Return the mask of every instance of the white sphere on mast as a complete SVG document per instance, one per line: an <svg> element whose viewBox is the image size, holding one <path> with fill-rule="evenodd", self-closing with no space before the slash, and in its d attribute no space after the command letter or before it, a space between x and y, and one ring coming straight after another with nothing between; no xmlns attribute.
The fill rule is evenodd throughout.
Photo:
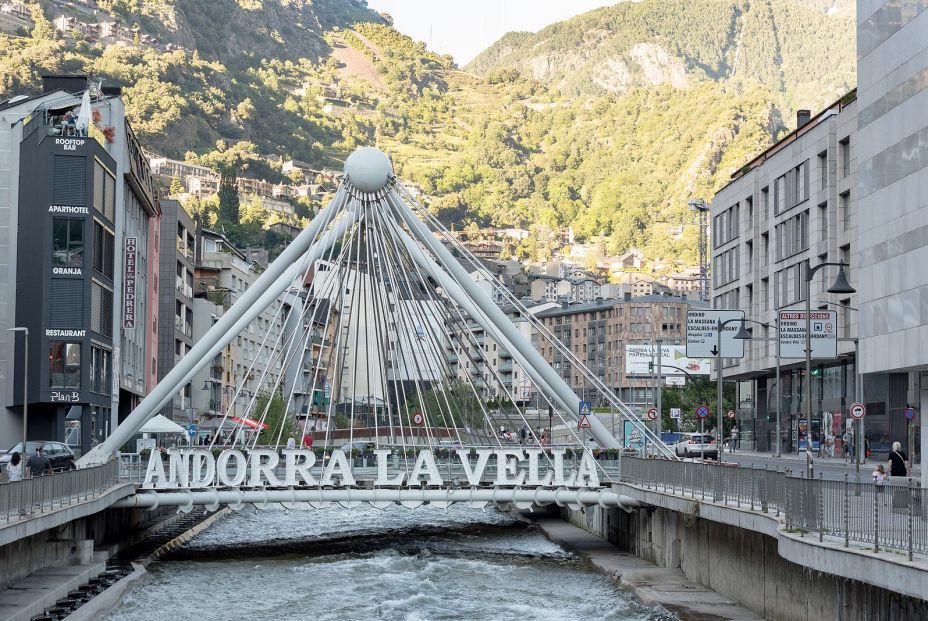
<svg viewBox="0 0 928 621"><path fill-rule="evenodd" d="M363 147L354 151L346 160L344 170L350 184L355 188L363 192L371 193L381 190L387 183L393 172L392 163L385 153L375 147Z"/></svg>

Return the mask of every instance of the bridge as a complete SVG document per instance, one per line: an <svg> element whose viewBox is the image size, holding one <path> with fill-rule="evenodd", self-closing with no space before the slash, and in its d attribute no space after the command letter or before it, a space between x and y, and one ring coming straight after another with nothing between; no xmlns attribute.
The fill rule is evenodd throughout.
<svg viewBox="0 0 928 621"><path fill-rule="evenodd" d="M681 568L695 580L772 617L808 618L824 598L832 597L836 581L876 603L904 601L911 618L928 611L923 586L928 570L927 491L906 484L879 489L861 482L805 479L783 471L681 461L610 389L491 275L394 177L389 159L377 149L360 149L350 156L336 196L106 440L82 457L77 471L0 486L0 543L13 559L34 547L58 545L51 537L67 525L108 512L121 512L134 527L155 512L281 507L307 511L337 504L349 510L364 503L379 509L395 504L414 510L425 505L441 508L456 503L527 511L552 510L588 530L661 566ZM245 329L258 332L274 354L258 376L245 413L222 412L208 445L182 445L141 455L125 449L149 420ZM564 379L581 379L600 406L617 414L646 440L647 454L626 450ZM746 601L736 587L744 577L757 581L762 601ZM276 336L255 320L269 307L285 328ZM11 563L0 587L30 572ZM796 567L808 571L806 589L793 588ZM791 598L766 598L767 584L791 592ZM546 348L558 354L561 368L552 368L539 351ZM512 371L504 373L497 362L502 351L512 357ZM552 424L540 425L537 409L546 408ZM231 402L247 396L241 384ZM520 372L520 392L509 376ZM283 404L275 413L272 396Z"/></svg>

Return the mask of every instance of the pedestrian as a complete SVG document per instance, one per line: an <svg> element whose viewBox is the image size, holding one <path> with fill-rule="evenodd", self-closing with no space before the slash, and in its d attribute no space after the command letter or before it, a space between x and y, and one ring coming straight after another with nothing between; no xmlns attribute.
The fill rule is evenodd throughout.
<svg viewBox="0 0 928 621"><path fill-rule="evenodd" d="M308 433L303 435L302 442L304 448L311 449L313 446L313 438L312 434Z"/></svg>
<svg viewBox="0 0 928 621"><path fill-rule="evenodd" d="M44 455L43 446L40 445L36 447L36 453L27 461L27 467L31 476L43 476L51 473L51 466L48 457Z"/></svg>
<svg viewBox="0 0 928 621"><path fill-rule="evenodd" d="M832 433L828 432L825 436L825 453L827 457L834 457L835 445L835 437Z"/></svg>
<svg viewBox="0 0 928 621"><path fill-rule="evenodd" d="M843 451L844 457L846 462L850 462L851 458L853 441L853 435L849 427L844 433L842 437Z"/></svg>
<svg viewBox="0 0 928 621"><path fill-rule="evenodd" d="M19 452L14 452L11 457L11 459L6 466L6 472L7 480L11 482L14 481L22 481L23 477L23 464L21 456Z"/></svg>
<svg viewBox="0 0 928 621"><path fill-rule="evenodd" d="M732 453L739 449L740 449L740 434L739 430L737 426L733 426L731 432L731 451Z"/></svg>
<svg viewBox="0 0 928 621"><path fill-rule="evenodd" d="M523 425L520 429L519 433L522 446L526 444L527 434L527 430L525 426Z"/></svg>
<svg viewBox="0 0 928 621"><path fill-rule="evenodd" d="M878 464L872 474L872 478L877 486L882 487L887 479L888 475L885 470L883 464Z"/></svg>
<svg viewBox="0 0 928 621"><path fill-rule="evenodd" d="M864 463L866 463L868 458L871 457L872 453L870 446L869 440L865 435L864 440Z"/></svg>
<svg viewBox="0 0 928 621"><path fill-rule="evenodd" d="M290 450L291 449L295 449L296 444L294 439L292 435L287 439L286 449Z"/></svg>
<svg viewBox="0 0 928 621"><path fill-rule="evenodd" d="M906 453L901 450L901 444L895 441L892 445L892 452L890 453L888 462L889 468L889 475L892 477L905 477L909 475L910 471L910 467Z"/></svg>

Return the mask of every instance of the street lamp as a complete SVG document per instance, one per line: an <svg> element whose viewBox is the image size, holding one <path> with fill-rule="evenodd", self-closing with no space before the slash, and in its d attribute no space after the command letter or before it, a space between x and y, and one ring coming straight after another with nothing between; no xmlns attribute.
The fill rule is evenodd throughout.
<svg viewBox="0 0 928 621"><path fill-rule="evenodd" d="M727 320L718 322L717 329L716 363L717 371L717 417L718 421L717 442L717 449L719 452L719 461L721 461L722 440L724 424L723 405L723 387L722 354L721 338L724 327L731 323L740 322L739 329L733 338L740 340L751 340L751 334L746 330L745 325L748 322L767 327L769 325L757 321L744 318L733 318Z"/></svg>
<svg viewBox="0 0 928 621"><path fill-rule="evenodd" d="M844 262L825 262L812 267L809 259L805 259L804 265L805 327L805 398L807 429L807 465L811 467L810 454L811 456L812 430L811 350L811 282L816 272L828 266L836 266L840 268L833 285L827 289L827 293L851 294L857 292L848 282L844 269L848 264Z"/></svg>
<svg viewBox="0 0 928 621"><path fill-rule="evenodd" d="M27 327L14 327L6 329L7 331L24 333L23 380L23 422L22 445L22 472L25 473L25 464L28 457L27 452L28 401L28 339L29 331Z"/></svg>

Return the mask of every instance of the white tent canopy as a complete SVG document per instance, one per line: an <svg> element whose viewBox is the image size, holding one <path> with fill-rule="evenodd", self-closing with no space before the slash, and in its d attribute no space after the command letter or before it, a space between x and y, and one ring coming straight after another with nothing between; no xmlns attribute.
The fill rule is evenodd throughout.
<svg viewBox="0 0 928 621"><path fill-rule="evenodd" d="M186 430L182 427L164 416L159 414L155 416L145 423L139 430L140 433L185 433Z"/></svg>

